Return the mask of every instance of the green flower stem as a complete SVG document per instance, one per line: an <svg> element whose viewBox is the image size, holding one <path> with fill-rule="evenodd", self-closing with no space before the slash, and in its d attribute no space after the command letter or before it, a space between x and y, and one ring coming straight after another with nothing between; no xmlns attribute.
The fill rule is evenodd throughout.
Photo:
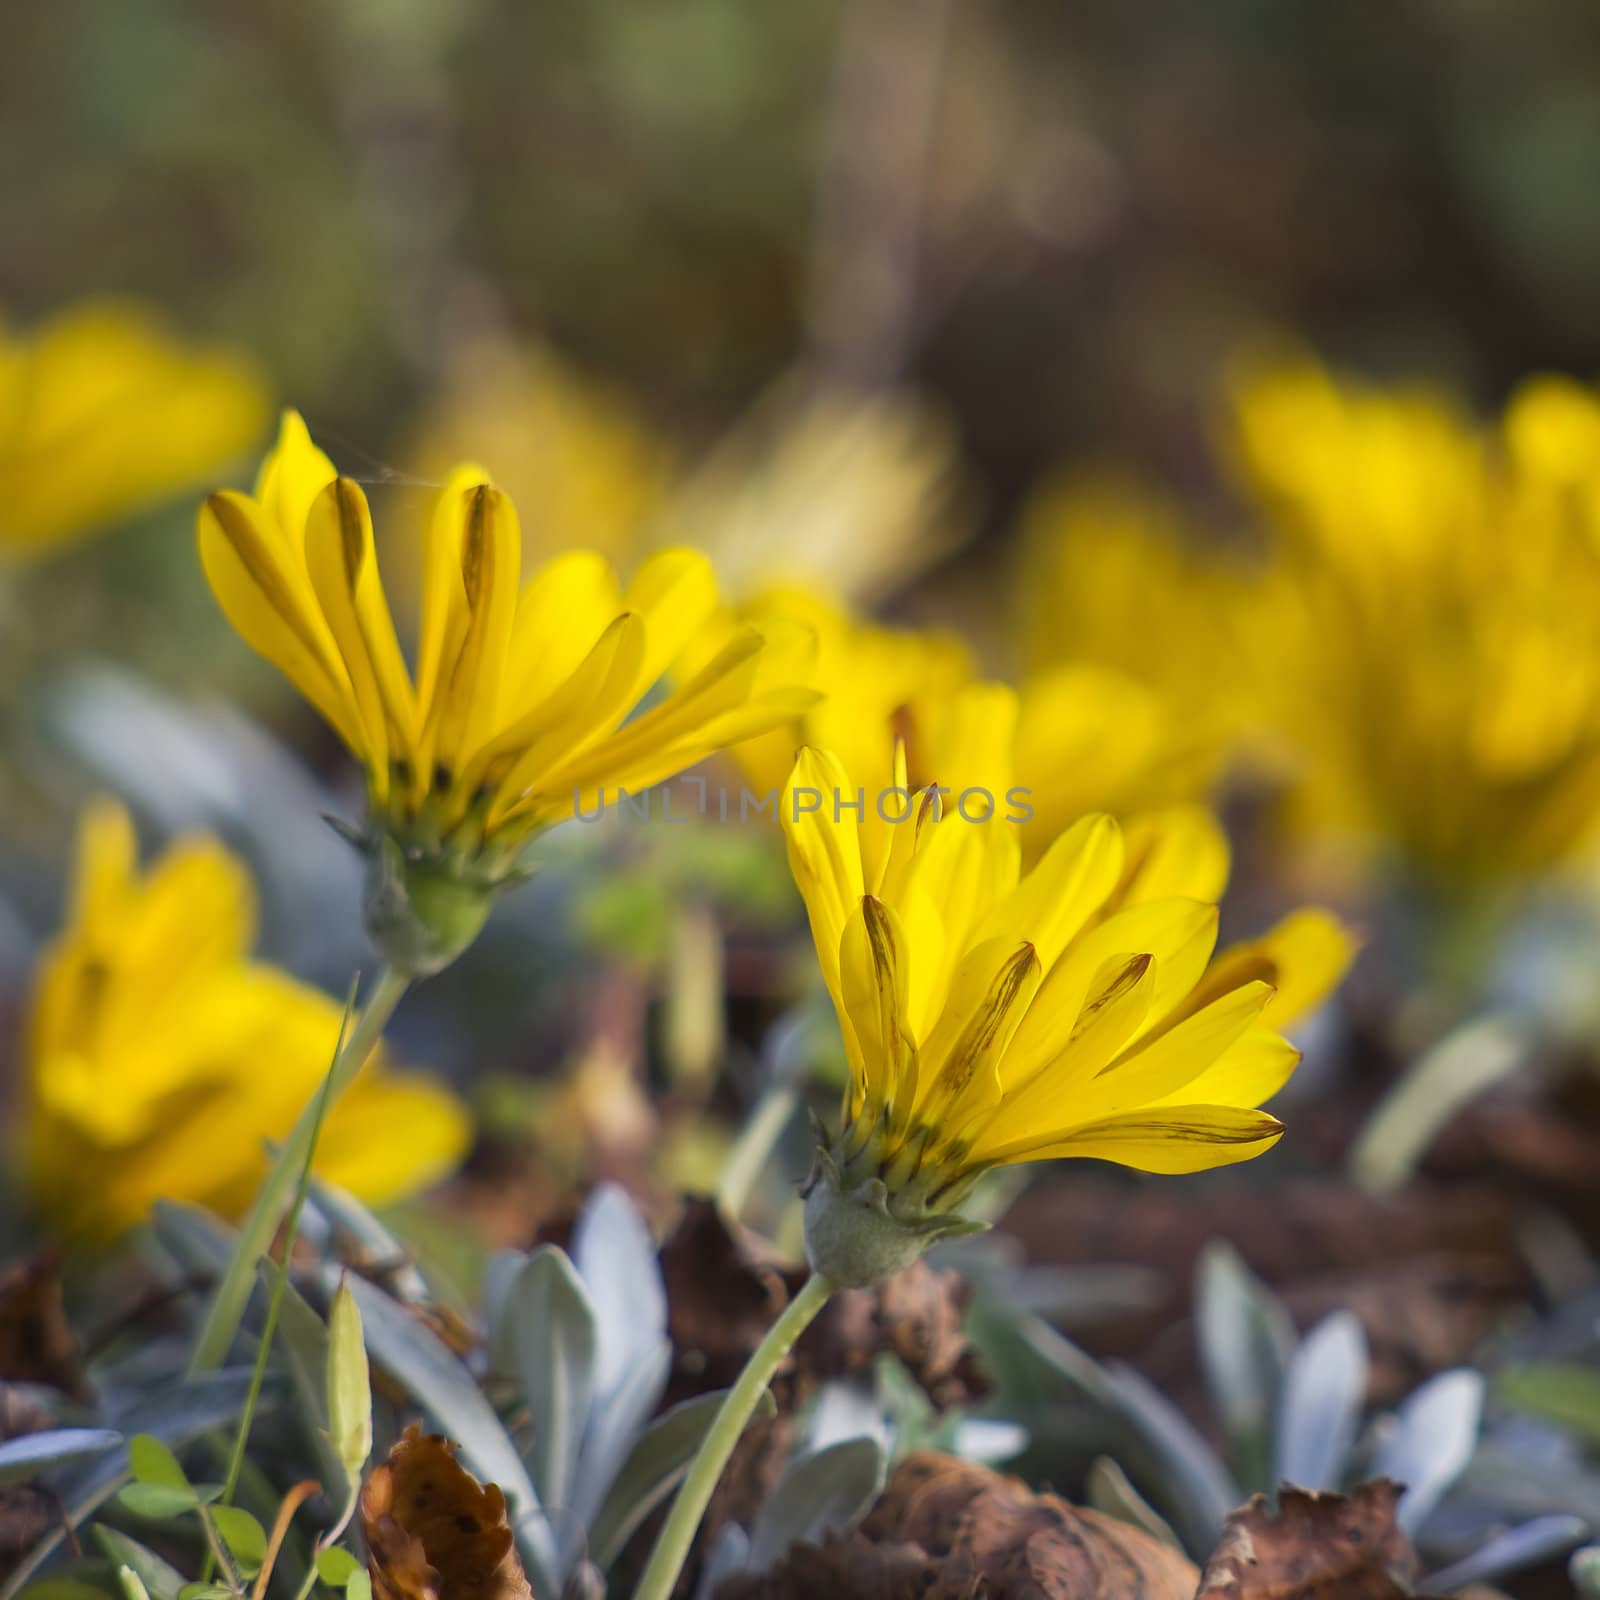
<svg viewBox="0 0 1600 1600"><path fill-rule="evenodd" d="M813 1273L767 1334L728 1393L689 1468L634 1595L634 1600L669 1600L712 1494L742 1433L778 1367L833 1293L834 1285L820 1274Z"/></svg>
<svg viewBox="0 0 1600 1600"><path fill-rule="evenodd" d="M233 1259L212 1300L189 1362L189 1376L217 1369L223 1361L237 1331L255 1281L257 1261L267 1253L284 1214L292 1203L295 1187L313 1145L325 1098L330 1110L365 1063L410 984L410 977L388 967L382 969L365 1005L336 1058L324 1084L310 1100L277 1155L244 1224Z"/></svg>
<svg viewBox="0 0 1600 1600"><path fill-rule="evenodd" d="M717 1201L727 1216L736 1220L744 1209L757 1176L795 1112L799 1099L796 1087L780 1082L769 1087L760 1098L729 1152L717 1190Z"/></svg>

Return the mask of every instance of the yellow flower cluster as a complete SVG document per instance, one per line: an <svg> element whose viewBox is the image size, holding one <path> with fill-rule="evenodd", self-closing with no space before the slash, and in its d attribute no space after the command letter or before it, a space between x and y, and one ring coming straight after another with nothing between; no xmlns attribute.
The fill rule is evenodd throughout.
<svg viewBox="0 0 1600 1600"><path fill-rule="evenodd" d="M0 549L14 556L34 556L144 508L208 476L257 441L267 420L263 382L249 361L230 351L185 346L153 314L131 303L107 301L78 304L22 334L0 325Z"/></svg>
<svg viewBox="0 0 1600 1600"><path fill-rule="evenodd" d="M1554 867L1586 848L1600 819L1600 669L1592 619L1600 613L1600 398L1565 379L1536 380L1515 394L1497 426L1481 430L1437 393L1340 383L1309 362L1245 372L1234 387L1239 462L1264 511L1272 561L1247 616L1247 644L1260 723L1275 738L1289 781L1289 817L1303 833L1396 854L1404 866L1442 888L1457 888Z"/></svg>
<svg viewBox="0 0 1600 1600"><path fill-rule="evenodd" d="M139 1221L160 1197L202 1203L230 1217L245 1208L265 1169L264 1141L282 1139L327 1074L340 1031L342 1010L330 997L250 958L255 922L255 893L245 866L209 837L183 839L141 874L131 821L120 807L103 802L84 818L70 922L40 963L27 1031L28 1096L24 1164L35 1201L58 1229L100 1241ZM429 1076L394 1072L376 1058L329 1112L319 1146L318 1171L369 1201L380 1204L420 1189L452 1169L470 1141L469 1122L461 1102Z"/></svg>

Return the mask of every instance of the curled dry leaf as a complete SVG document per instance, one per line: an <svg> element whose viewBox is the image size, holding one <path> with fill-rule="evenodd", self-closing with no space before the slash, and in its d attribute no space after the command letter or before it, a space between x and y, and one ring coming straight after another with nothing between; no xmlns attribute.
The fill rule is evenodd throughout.
<svg viewBox="0 0 1600 1600"><path fill-rule="evenodd" d="M454 1443L440 1436L423 1434L415 1423L368 1478L361 1495L361 1515L375 1600L534 1600L515 1547L504 1495L496 1484L481 1484L456 1462Z"/></svg>
<svg viewBox="0 0 1600 1600"><path fill-rule="evenodd" d="M60 1254L54 1250L0 1269L0 1381L39 1384L58 1389L74 1400L85 1401L89 1394L78 1343L68 1324L63 1305Z"/></svg>
<svg viewBox="0 0 1600 1600"><path fill-rule="evenodd" d="M1135 1528L1047 1494L1034 1494L1022 1482L976 1464L932 1452L918 1452L902 1461L870 1515L854 1534L819 1546L796 1546L766 1574L735 1577L719 1587L716 1600L811 1600L823 1593L836 1600L964 1600L981 1593L989 1600L1191 1600L1199 1577L1186 1557Z"/></svg>
<svg viewBox="0 0 1600 1600"><path fill-rule="evenodd" d="M1206 1600L1400 1600L1410 1595L1417 1568L1415 1553L1393 1516L1403 1488L1383 1477L1362 1485L1351 1494L1315 1493L1287 1487L1281 1490L1276 1514L1259 1494L1230 1516L1219 1544L1205 1567L1199 1595Z"/></svg>
<svg viewBox="0 0 1600 1600"><path fill-rule="evenodd" d="M848 1291L835 1296L798 1350L800 1359L814 1363L820 1377L839 1377L868 1366L880 1351L895 1354L937 1408L974 1404L988 1394L989 1382L963 1332L963 1314L971 1292L956 1272L936 1270L920 1260L871 1290Z"/></svg>

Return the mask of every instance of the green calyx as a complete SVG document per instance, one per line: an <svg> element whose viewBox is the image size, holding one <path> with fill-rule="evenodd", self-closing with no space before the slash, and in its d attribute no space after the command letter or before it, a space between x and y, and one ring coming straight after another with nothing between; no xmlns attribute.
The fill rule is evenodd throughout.
<svg viewBox="0 0 1600 1600"><path fill-rule="evenodd" d="M925 1185L893 1189L862 1150L841 1162L827 1146L818 1144L817 1163L805 1192L804 1226L807 1257L812 1268L839 1287L870 1287L911 1265L938 1240L984 1231L988 1225L928 1205Z"/></svg>
<svg viewBox="0 0 1600 1600"><path fill-rule="evenodd" d="M528 876L524 870L488 870L484 862L453 851L430 850L404 841L376 826L366 833L330 818L330 822L367 860L363 902L366 929L375 946L394 969L416 979L434 975L452 963L475 940L499 895Z"/></svg>

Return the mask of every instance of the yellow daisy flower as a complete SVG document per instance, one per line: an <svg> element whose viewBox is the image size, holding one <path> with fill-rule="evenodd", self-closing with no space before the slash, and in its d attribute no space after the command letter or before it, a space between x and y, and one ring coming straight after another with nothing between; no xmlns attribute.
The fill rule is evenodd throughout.
<svg viewBox="0 0 1600 1600"><path fill-rule="evenodd" d="M243 639L282 670L332 725L365 767L370 810L368 922L394 964L419 975L445 965L476 935L494 890L519 876L525 846L538 833L625 790L646 790L723 747L795 717L816 699L805 687L811 641L799 629L742 627L707 661L646 711L633 713L716 614L716 584L704 555L685 549L663 550L647 560L624 591L604 558L584 551L557 557L520 582L521 534L513 503L476 467L457 467L439 495L423 539L424 586L415 680L402 656L376 564L371 516L361 487L337 473L292 411L251 495L227 491L211 495L199 517L200 552L214 594Z"/></svg>
<svg viewBox="0 0 1600 1600"><path fill-rule="evenodd" d="M23 1165L29 1190L41 1211L65 1233L104 1240L141 1221L160 1197L193 1202L232 1216L245 1210L266 1169L263 1141L283 1138L330 1068L343 1009L326 995L249 956L255 928L255 894L246 867L211 837L182 839L141 874L131 820L118 804L94 805L83 821L70 923L43 957L36 976L27 1032L27 1106L23 1134ZM426 1075L391 1072L377 1054L326 1116L316 1169L371 1203L388 1203L448 1174L470 1142L465 1107L441 1084Z"/></svg>
<svg viewBox="0 0 1600 1600"><path fill-rule="evenodd" d="M0 326L0 548L14 555L36 555L153 504L211 473L259 439L268 413L261 375L237 352L183 344L151 312L132 303L93 300L64 310L24 334Z"/></svg>
<svg viewBox="0 0 1600 1600"><path fill-rule="evenodd" d="M1389 389L1338 380L1304 359L1241 369L1232 392L1236 455L1261 506L1274 564L1244 612L1250 703L1276 742L1291 828L1338 858L1387 856L1446 902L1491 894L1517 879L1592 854L1600 810L1600 659L1592 645L1600 603L1600 397L1565 379L1535 379L1516 394L1496 427L1479 427L1446 396L1423 387Z"/></svg>
<svg viewBox="0 0 1600 1600"><path fill-rule="evenodd" d="M1154 1172L1189 1172L1245 1160L1271 1147L1283 1129L1261 1106L1290 1076L1299 1054L1277 1031L1341 977L1353 949L1348 934L1326 913L1304 911L1261 940L1211 961L1217 925L1216 905L1162 889L1215 877L1207 840L1194 834L1198 859L1162 858L1146 836L1133 852L1109 815L1080 819L1025 873L1016 829L998 816L977 822L932 792L909 792L903 751L864 783L831 752L803 749L782 802L791 866L807 906L819 961L841 1022L850 1065L840 1136L825 1151L807 1203L813 1266L837 1285L875 1280L917 1254L931 1238L966 1226L953 1212L981 1174L997 1166L1069 1156L1095 1157Z"/></svg>

